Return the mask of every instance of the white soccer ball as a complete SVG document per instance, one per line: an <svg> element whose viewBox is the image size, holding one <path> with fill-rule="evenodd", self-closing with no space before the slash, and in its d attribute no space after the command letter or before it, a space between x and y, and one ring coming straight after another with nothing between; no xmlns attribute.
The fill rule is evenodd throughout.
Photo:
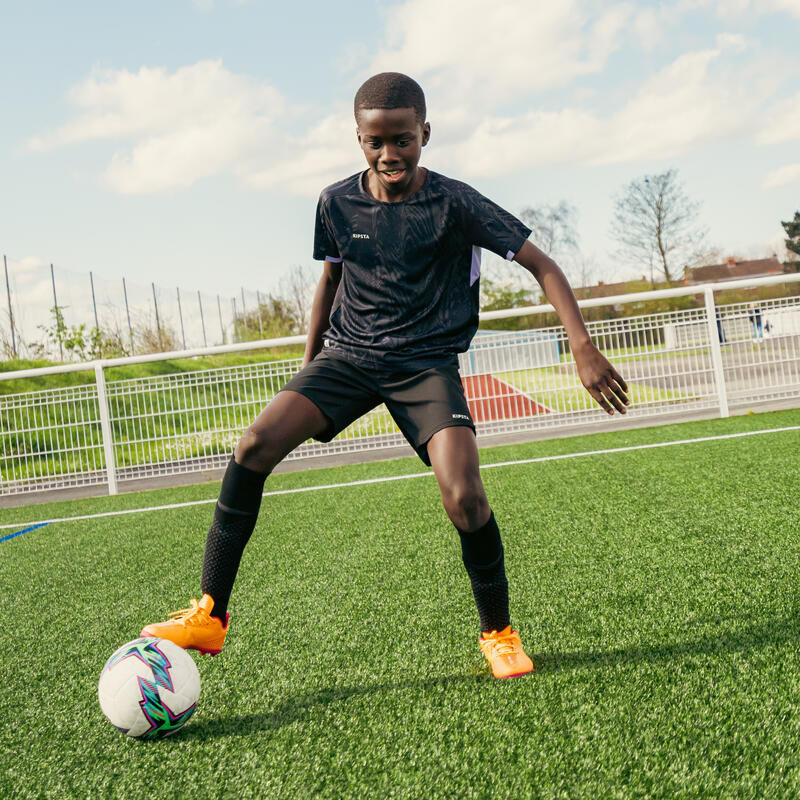
<svg viewBox="0 0 800 800"><path fill-rule="evenodd" d="M98 698L103 713L112 725L129 736L141 739L162 738L178 731L194 713L200 690L200 677L194 661L187 652L168 640L151 637L145 637L128 642L113 653L103 667L98 686Z"/></svg>

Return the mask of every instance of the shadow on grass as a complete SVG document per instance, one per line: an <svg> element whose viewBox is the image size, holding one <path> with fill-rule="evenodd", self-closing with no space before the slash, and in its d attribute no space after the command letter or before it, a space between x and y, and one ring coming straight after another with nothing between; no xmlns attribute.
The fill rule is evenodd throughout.
<svg viewBox="0 0 800 800"><path fill-rule="evenodd" d="M619 665L668 662L685 657L723 655L771 646L800 643L800 620L793 616L787 616L734 631L721 631L700 638L676 642L606 650L533 654L538 675L562 671L605 667ZM355 697L374 696L384 692L409 689L422 691L473 685L488 685L496 683L488 674L472 673L435 678L328 688L290 698L270 711L240 715L195 720L180 733L181 737L201 740L222 737L247 735L254 732L279 729L308 717L314 710Z"/></svg>
<svg viewBox="0 0 800 800"><path fill-rule="evenodd" d="M344 687L335 687L293 697L268 712L195 720L181 732L181 738L208 739L225 736L247 735L257 731L278 729L307 717L315 708L324 707L356 697L375 695L384 692L407 689L426 690L492 682L492 677L480 674L463 674L429 679L413 680Z"/></svg>
<svg viewBox="0 0 800 800"><path fill-rule="evenodd" d="M800 642L800 619L794 616L786 616L746 627L738 631L721 631L698 639L669 643L638 646L609 650L565 652L561 653L537 653L532 656L538 673L629 664L665 662L687 656L713 656L758 649L763 647Z"/></svg>

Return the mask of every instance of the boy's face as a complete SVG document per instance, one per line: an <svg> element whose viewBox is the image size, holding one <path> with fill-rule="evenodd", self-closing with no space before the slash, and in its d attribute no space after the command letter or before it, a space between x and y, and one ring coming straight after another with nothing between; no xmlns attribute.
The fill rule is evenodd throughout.
<svg viewBox="0 0 800 800"><path fill-rule="evenodd" d="M420 124L412 107L391 109L360 109L357 119L357 138L377 183L381 194L396 198L410 194L418 188L417 166L421 155L421 149L427 144L430 134L429 123Z"/></svg>

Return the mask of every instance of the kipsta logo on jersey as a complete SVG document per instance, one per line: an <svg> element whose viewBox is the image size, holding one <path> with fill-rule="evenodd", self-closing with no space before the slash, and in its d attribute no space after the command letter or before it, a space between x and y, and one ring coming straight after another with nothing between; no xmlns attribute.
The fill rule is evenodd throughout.
<svg viewBox="0 0 800 800"><path fill-rule="evenodd" d="M352 236L353 239L370 239L370 238L369 234L357 233L353 233Z"/></svg>

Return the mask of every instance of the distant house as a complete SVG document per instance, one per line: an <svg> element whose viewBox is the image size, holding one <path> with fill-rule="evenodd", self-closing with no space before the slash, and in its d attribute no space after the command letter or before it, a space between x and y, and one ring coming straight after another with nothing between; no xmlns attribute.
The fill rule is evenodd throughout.
<svg viewBox="0 0 800 800"><path fill-rule="evenodd" d="M641 281L633 280L614 283L607 283L600 281L595 285L584 287L574 287L574 293L578 299L605 297L627 294L632 292L645 291L654 287L650 284L643 275Z"/></svg>
<svg viewBox="0 0 800 800"><path fill-rule="evenodd" d="M686 286L749 278L755 278L785 273L790 270L774 254L769 258L753 260L738 261L733 257L728 258L725 263L708 265L694 268L685 267L683 281L675 280L671 285L676 286L682 284ZM610 283L599 281L596 285L581 287L574 287L574 293L578 299L606 297L666 288L670 285L661 280L651 283L643 274L640 280L634 279L622 282Z"/></svg>
<svg viewBox="0 0 800 800"><path fill-rule="evenodd" d="M731 257L724 263L691 268L687 266L684 271L684 285L691 285L747 278L754 278L785 273L784 266L774 253L770 258L743 261L739 261Z"/></svg>

